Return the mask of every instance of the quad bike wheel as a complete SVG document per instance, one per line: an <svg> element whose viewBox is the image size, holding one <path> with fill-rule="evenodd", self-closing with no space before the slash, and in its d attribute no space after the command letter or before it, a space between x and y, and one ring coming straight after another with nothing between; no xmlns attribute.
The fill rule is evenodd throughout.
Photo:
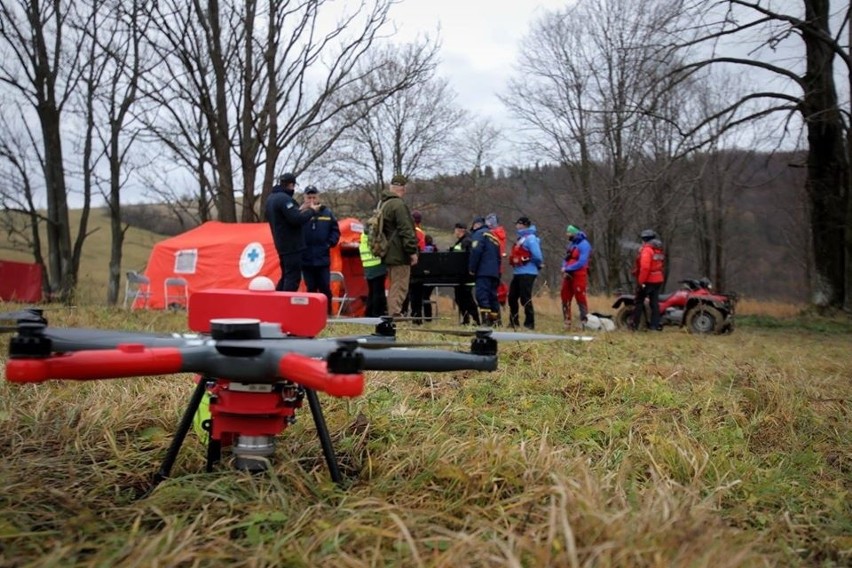
<svg viewBox="0 0 852 568"><path fill-rule="evenodd" d="M711 306L703 305L699 304L688 311L685 317L685 324L690 333L705 334L721 333L723 318L719 310Z"/></svg>
<svg viewBox="0 0 852 568"><path fill-rule="evenodd" d="M631 329L634 305L624 304L615 315L615 323L618 329L628 330ZM646 313L642 313L640 317L639 329L646 327L647 323Z"/></svg>

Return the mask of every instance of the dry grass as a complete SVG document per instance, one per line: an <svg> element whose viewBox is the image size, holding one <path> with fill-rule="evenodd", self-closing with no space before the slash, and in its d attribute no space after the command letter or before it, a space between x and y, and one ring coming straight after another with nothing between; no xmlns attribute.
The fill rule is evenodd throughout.
<svg viewBox="0 0 852 568"><path fill-rule="evenodd" d="M497 373L370 373L366 395L351 401L323 398L326 415L348 486L342 490L330 483L307 408L296 424L279 437L273 470L257 477L234 471L225 463L213 474L204 474L204 447L190 434L170 479L147 494L193 386L188 376L26 386L0 385L0 485L0 566L442 566L840 566L852 563L852 439L850 412L852 366L848 321L844 331L832 333L744 326L729 336L697 337L676 329L657 334L610 333L588 344L504 344ZM173 331L184 329L180 315L80 309L52 312L52 324ZM541 299L539 329L547 333L559 330L559 307ZM423 338L403 329L402 339ZM364 330L334 329L340 335Z"/></svg>

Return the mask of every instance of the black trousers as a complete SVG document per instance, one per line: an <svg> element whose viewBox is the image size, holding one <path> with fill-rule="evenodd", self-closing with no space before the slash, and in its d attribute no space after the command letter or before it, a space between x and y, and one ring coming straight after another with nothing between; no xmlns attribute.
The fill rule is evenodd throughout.
<svg viewBox="0 0 852 568"><path fill-rule="evenodd" d="M426 291L424 285L417 283L410 283L408 296L406 302L410 310L410 314L412 318L415 318L413 323L418 324L422 322L424 307L423 303ZM426 316L431 319L431 304L428 308L429 314Z"/></svg>
<svg viewBox="0 0 852 568"><path fill-rule="evenodd" d="M379 317L387 314L387 299L385 293L385 288L386 274L381 275L367 280L368 290L368 295L366 305L366 317Z"/></svg>
<svg viewBox="0 0 852 568"><path fill-rule="evenodd" d="M330 314L332 307L332 293L330 287L330 270L329 266L310 266L302 265L302 274L305 284L307 292L318 292L324 294L328 300L328 309Z"/></svg>
<svg viewBox="0 0 852 568"><path fill-rule="evenodd" d="M301 282L302 272L301 252L298 256L287 256L279 255L279 261L282 272L282 276L276 287L276 291L284 291L293 292L297 291Z"/></svg>
<svg viewBox="0 0 852 568"><path fill-rule="evenodd" d="M458 306L460 321L463 325L468 325L472 322L477 325L480 325L480 322L477 305L473 297L473 286L465 285L461 285L454 288L454 296L456 305Z"/></svg>
<svg viewBox="0 0 852 568"><path fill-rule="evenodd" d="M633 329L638 329L642 312L644 311L644 304L646 297L648 300L651 314L650 318L649 329L656 330L660 328L660 320L659 299L662 283L655 283L653 284L646 284L638 287L635 297L635 301L632 322Z"/></svg>
<svg viewBox="0 0 852 568"><path fill-rule="evenodd" d="M535 323L535 315L532 300L533 287L536 279L536 275L514 275L510 283L508 298L508 302L510 314L510 325L514 327L519 327L519 302L524 310L524 327L530 329L534 329Z"/></svg>

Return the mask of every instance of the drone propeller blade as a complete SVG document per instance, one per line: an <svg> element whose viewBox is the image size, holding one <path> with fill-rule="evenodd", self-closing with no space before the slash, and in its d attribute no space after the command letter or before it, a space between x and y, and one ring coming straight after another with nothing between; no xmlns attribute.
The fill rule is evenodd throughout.
<svg viewBox="0 0 852 568"><path fill-rule="evenodd" d="M416 329L410 331L433 333L447 335L453 335L465 337L477 337L475 336L489 337L498 341L590 341L595 338L588 336L546 334L502 331L496 331L491 328L479 328L475 330L433 329Z"/></svg>
<svg viewBox="0 0 852 568"><path fill-rule="evenodd" d="M595 338L589 336L542 334L515 332L506 332L496 331L491 334L492 338L499 341L586 341L590 341Z"/></svg>
<svg viewBox="0 0 852 568"><path fill-rule="evenodd" d="M448 342L415 342L403 343L392 341L388 342L376 341L356 341L356 346L361 349L370 350L377 350L395 348L439 347L457 347L458 343ZM345 339L340 345L345 345L346 341Z"/></svg>
<svg viewBox="0 0 852 568"><path fill-rule="evenodd" d="M328 318L327 323L357 324L372 325L377 325L385 321L380 317L338 317L334 318ZM391 317L386 321L394 321Z"/></svg>
<svg viewBox="0 0 852 568"><path fill-rule="evenodd" d="M342 317L328 318L326 323L342 323L376 325L383 323L390 323L399 322L428 320L430 318L407 316L386 316L372 317ZM433 317L432 320L435 320L439 318Z"/></svg>
<svg viewBox="0 0 852 568"><path fill-rule="evenodd" d="M449 371L468 370L493 371L497 369L497 355L479 355L468 353L428 349L390 349L375 351L367 351L363 353L365 370L396 371L444 372Z"/></svg>

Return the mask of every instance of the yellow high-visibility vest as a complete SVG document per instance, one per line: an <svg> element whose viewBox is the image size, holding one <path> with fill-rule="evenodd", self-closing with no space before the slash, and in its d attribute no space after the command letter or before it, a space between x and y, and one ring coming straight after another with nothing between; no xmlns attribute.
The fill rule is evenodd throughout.
<svg viewBox="0 0 852 568"><path fill-rule="evenodd" d="M366 231L361 234L359 245L359 250L361 262L363 267L366 268L381 265L381 259L373 255L368 244L368 235Z"/></svg>

